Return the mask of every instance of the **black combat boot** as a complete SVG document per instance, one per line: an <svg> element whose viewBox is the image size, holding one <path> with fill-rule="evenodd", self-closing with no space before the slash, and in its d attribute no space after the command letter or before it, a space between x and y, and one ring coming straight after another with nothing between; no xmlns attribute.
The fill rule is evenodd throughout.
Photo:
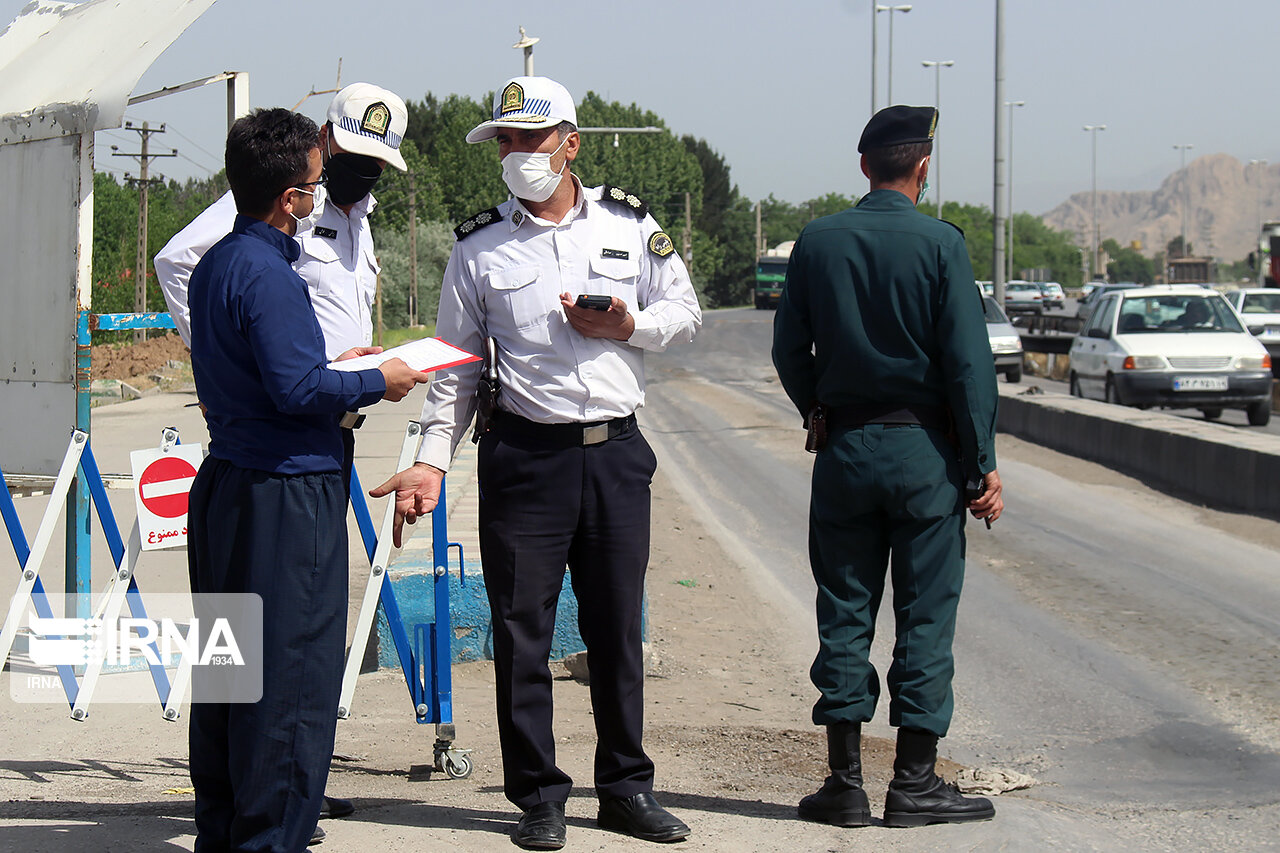
<svg viewBox="0 0 1280 853"><path fill-rule="evenodd" d="M884 822L889 827L907 827L946 823L988 820L994 817L995 809L987 798L963 796L954 784L945 782L935 774L938 736L921 730L900 728L898 732L893 778L888 788L885 803Z"/></svg>
<svg viewBox="0 0 1280 853"><path fill-rule="evenodd" d="M847 827L867 826L872 824L868 799L862 787L863 782L860 755L861 723L842 723L827 726L828 757L831 773L817 792L802 798L797 811L802 819Z"/></svg>

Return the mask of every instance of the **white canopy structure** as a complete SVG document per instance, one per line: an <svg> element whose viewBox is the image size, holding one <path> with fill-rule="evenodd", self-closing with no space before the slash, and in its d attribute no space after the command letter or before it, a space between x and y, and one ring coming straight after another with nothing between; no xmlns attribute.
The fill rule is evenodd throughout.
<svg viewBox="0 0 1280 853"><path fill-rule="evenodd" d="M16 474L49 474L57 469L73 425L87 429L87 411L77 411L76 382L77 313L90 309L93 189L93 131L120 126L133 88L152 63L215 0L90 0L80 3L33 0L0 36L0 190L7 202L0 207L0 416L0 470Z"/></svg>

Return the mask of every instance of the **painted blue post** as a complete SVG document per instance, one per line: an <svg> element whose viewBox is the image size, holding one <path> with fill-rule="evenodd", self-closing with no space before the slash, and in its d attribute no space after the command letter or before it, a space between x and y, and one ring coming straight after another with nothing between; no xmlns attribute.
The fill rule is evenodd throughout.
<svg viewBox="0 0 1280 853"><path fill-rule="evenodd" d="M92 589L90 492L85 476L77 476L73 481L67 497L66 559L65 564L65 595L75 597L68 600L66 616L72 616L71 609L74 600L74 617L87 619L92 615L90 596ZM75 365L76 428L92 435L90 425L91 356L90 313L81 309L78 313Z"/></svg>
<svg viewBox="0 0 1280 853"><path fill-rule="evenodd" d="M431 666L436 679L433 699L434 719L437 723L452 722L451 645L452 635L449 596L447 513L445 484L442 480L437 506L432 510L432 545L434 572L434 623L432 627Z"/></svg>

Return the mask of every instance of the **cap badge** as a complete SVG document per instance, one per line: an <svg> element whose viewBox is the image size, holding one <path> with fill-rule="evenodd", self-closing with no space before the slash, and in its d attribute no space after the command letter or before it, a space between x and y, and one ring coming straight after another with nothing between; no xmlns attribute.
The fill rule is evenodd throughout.
<svg viewBox="0 0 1280 853"><path fill-rule="evenodd" d="M934 109L928 133L928 138L933 139L935 135L936 127L938 119L938 110Z"/></svg>
<svg viewBox="0 0 1280 853"><path fill-rule="evenodd" d="M365 110L360 126L362 131L385 137L391 121L391 112L384 102L375 102Z"/></svg>
<svg viewBox="0 0 1280 853"><path fill-rule="evenodd" d="M520 112L524 104L524 93L523 89L519 84L512 82L503 91L500 104L500 114L503 115L510 113Z"/></svg>

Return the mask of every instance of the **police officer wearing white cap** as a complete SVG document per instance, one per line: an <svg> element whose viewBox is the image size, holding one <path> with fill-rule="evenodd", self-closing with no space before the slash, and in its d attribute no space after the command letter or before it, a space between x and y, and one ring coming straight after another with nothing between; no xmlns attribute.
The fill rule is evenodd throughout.
<svg viewBox="0 0 1280 853"><path fill-rule="evenodd" d="M381 351L372 347L372 309L379 270L367 217L378 204L370 193L388 164L404 172L408 168L399 149L408 120L404 100L388 90L369 83L354 83L340 90L327 107L327 123L320 129L320 146L324 167L324 182L315 188L317 214L300 222L296 236L302 252L294 267L308 285L312 305L325 338L326 354L330 360ZM230 191L173 237L154 259L157 277L180 336L190 348L190 321L187 300L188 281L192 270L208 248L230 232L237 212ZM354 443L349 429L343 431L348 453L344 471L349 469Z"/></svg>
<svg viewBox="0 0 1280 853"><path fill-rule="evenodd" d="M649 548L650 484L657 460L637 426L634 412L644 401L643 353L690 341L701 326L701 312L685 266L641 199L617 187L584 188L570 168L581 146L573 100L563 86L545 77L516 77L496 92L492 116L465 137L472 143L496 138L504 179L514 198L462 221L444 276L436 334L469 351L480 352L486 336L496 340L499 408L479 442L480 539L483 571L492 612L498 717L507 797L524 811L512 838L521 847L556 850L565 843L564 805L573 782L556 764L549 657L557 600L567 563L579 605L579 627L589 652L590 686L596 728L595 779L600 827L661 843L687 838L689 827L660 807L653 797L654 766L643 750L642 598ZM475 365L436 375L423 410L424 437L417 464L371 492L376 497L396 491L398 543L402 519L412 521L435 506L442 478L475 410L480 367Z"/></svg>
<svg viewBox="0 0 1280 853"><path fill-rule="evenodd" d="M324 174L321 184L311 188L315 194L314 213L299 222L295 237L302 251L294 267L307 284L313 308L325 340L326 357L331 360L381 351L372 346L371 312L379 270L367 217L377 204L370 192L388 163L403 172L408 169L399 149L408 120L404 100L386 89L367 83L354 83L342 89L329 104L326 124L319 130ZM192 271L208 249L231 232L238 211L229 191L171 239L154 259L158 281L180 336L189 348L191 323L188 306L188 284ZM326 796L321 817L342 817L355 811L350 801ZM353 429L344 428L344 482L348 482L354 450ZM344 427L357 421L349 415Z"/></svg>

